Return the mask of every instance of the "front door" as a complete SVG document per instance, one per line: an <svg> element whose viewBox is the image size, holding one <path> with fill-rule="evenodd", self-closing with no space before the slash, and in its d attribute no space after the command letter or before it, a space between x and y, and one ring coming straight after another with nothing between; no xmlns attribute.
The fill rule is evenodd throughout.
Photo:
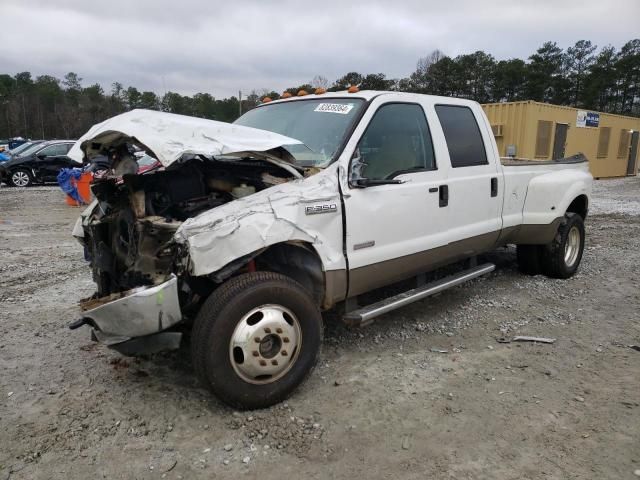
<svg viewBox="0 0 640 480"><path fill-rule="evenodd" d="M36 165L38 174L40 180L48 182L56 181L59 171L63 168L72 166L71 161L66 155L70 147L70 144L59 143L43 148L37 155Z"/></svg>
<svg viewBox="0 0 640 480"><path fill-rule="evenodd" d="M638 146L639 136L640 132L634 131L631 137L631 142L628 162L627 175L636 175L637 172L636 161L638 150Z"/></svg>
<svg viewBox="0 0 640 480"><path fill-rule="evenodd" d="M554 160L561 159L565 157L565 148L568 128L568 124L560 123L556 123L554 141L553 154L552 159Z"/></svg>
<svg viewBox="0 0 640 480"><path fill-rule="evenodd" d="M346 252L349 265L349 297L354 296L374 288L406 278L425 270L433 262L437 252L433 250L446 245L448 206L440 201L441 186L445 183L448 169L446 165L439 165L425 111L420 103L390 102L393 96L386 96L385 101L375 99L360 125L367 125L351 155L365 164L361 176L374 181L362 189L350 184L343 193L346 219ZM382 181L392 180L398 183L375 185L375 180Z"/></svg>

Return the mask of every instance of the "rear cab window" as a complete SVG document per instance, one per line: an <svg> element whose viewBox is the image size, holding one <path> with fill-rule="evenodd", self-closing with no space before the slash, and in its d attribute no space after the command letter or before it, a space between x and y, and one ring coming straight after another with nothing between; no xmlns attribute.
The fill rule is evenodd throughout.
<svg viewBox="0 0 640 480"><path fill-rule="evenodd" d="M435 109L441 125L449 152L452 167L455 168L475 166L488 164L486 150L478 124L474 114L470 108L465 106L451 105L436 105Z"/></svg>

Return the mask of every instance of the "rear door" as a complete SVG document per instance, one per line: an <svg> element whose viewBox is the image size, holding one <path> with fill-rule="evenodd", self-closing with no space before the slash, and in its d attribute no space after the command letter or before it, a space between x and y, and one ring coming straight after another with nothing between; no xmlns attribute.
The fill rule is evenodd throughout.
<svg viewBox="0 0 640 480"><path fill-rule="evenodd" d="M501 213L503 197L503 180L501 168L496 162L497 153L479 105L451 103L437 103L435 107L442 133L446 142L451 169L447 178L449 215L448 226L451 245L450 252L453 257L465 257L491 249L496 243L502 227Z"/></svg>
<svg viewBox="0 0 640 480"><path fill-rule="evenodd" d="M349 265L349 297L407 277L425 270L440 258L438 247L447 246L447 208L439 203L439 188L446 180L448 169L446 162L440 162L438 147L432 141L430 124L437 121L432 113L428 115L419 97L412 103L406 96L384 95L373 101L345 149L345 153L364 162L363 176L371 180L393 180L399 183L367 186L363 188L342 184L346 219L346 252Z"/></svg>

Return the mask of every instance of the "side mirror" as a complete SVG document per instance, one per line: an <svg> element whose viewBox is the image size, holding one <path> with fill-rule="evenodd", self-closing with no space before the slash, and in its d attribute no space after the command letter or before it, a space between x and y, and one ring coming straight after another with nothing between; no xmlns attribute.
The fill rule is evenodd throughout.
<svg viewBox="0 0 640 480"><path fill-rule="evenodd" d="M371 179L363 176L363 170L367 165L360 156L357 149L351 160L349 172L349 186L353 188L364 188L372 186L395 184L400 184L404 181L393 179Z"/></svg>
<svg viewBox="0 0 640 480"><path fill-rule="evenodd" d="M349 184L351 187L360 188L364 187L367 179L363 175L363 170L367 165L362 159L359 154L359 150L356 150L352 158L350 163L349 174Z"/></svg>

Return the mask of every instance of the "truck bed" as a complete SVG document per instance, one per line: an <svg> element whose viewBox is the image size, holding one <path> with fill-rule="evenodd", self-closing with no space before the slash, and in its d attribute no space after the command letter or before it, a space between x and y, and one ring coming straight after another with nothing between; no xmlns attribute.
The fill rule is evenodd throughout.
<svg viewBox="0 0 640 480"><path fill-rule="evenodd" d="M522 158L508 157L501 157L500 159L503 166L520 166L543 165L572 164L584 163L588 162L587 158L581 153L560 159L554 160L535 160Z"/></svg>

